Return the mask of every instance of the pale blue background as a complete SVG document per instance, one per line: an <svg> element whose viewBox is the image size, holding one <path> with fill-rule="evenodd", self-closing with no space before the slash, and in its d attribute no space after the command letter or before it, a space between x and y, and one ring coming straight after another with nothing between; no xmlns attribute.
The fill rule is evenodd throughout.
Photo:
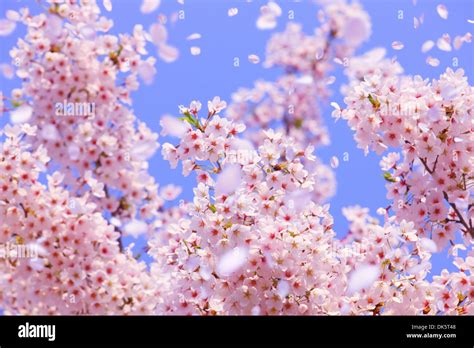
<svg viewBox="0 0 474 348"><path fill-rule="evenodd" d="M160 132L159 119L164 113L177 114L177 106L197 99L205 102L217 94L229 102L231 93L242 87L251 87L255 79L262 78L272 80L282 72L278 69L267 69L247 62L248 54L256 54L263 58L266 43L272 32L257 30L255 24L261 6L265 1L246 2L231 0L186 0L184 7L173 0L163 0L160 9L152 14L144 15L139 12L140 1L124 0L113 0L113 11L106 15L115 21L113 32L131 32L135 23L141 23L146 28L155 21L158 12L169 14L180 9L185 9L185 20L180 20L170 27L170 43L181 49L181 56L175 63L169 64L159 61L156 67L158 71L153 85L143 87L133 95L135 113L155 131ZM435 78L452 64L452 58L457 57L460 67L464 67L472 85L474 63L472 44L465 44L460 51L443 52L434 48L428 53L441 59L440 67L434 68L425 64L426 56L419 51L422 43L429 39L436 41L443 33L449 33L452 38L474 29L474 24L467 23L467 19L474 19L474 0L456 0L444 1L449 10L449 20L442 20L435 11L438 1L420 0L415 7L411 0L373 0L361 2L372 18L373 33L370 40L359 49L357 53L362 53L374 47L381 46L386 47L390 57L396 55L407 73L418 74L428 78ZM331 107L325 106L325 120L330 132L332 144L317 153L327 162L333 154L342 159L344 151L350 154L350 162L342 162L336 171L338 188L336 196L331 200L331 211L335 218L335 228L339 236L347 234L347 223L341 213L341 207L357 204L369 207L373 216L378 207L387 205L385 183L378 165L380 158L374 155L364 156L362 151L356 148L352 133L344 121L336 123L330 116ZM284 11L275 31L281 31L286 26L288 9L294 10L296 22L302 23L306 32L310 33L317 24L316 18L317 8L312 2L279 1ZM181 198L190 199L194 182L192 178L183 179L178 171L171 171L158 152L151 161L150 170L161 184L177 183L185 187ZM0 62L9 62L8 51L25 31L17 28L11 36L0 39ZM32 0L0 0L0 18L9 9L14 9L26 4L37 11L38 5ZM340 84L346 81L340 71L336 71L337 82L333 85L334 95L332 99L342 105L342 98L338 91ZM19 85L18 79L11 81L0 77L0 88L7 96L13 87ZM435 275L443 266L444 253L434 256L434 270ZM413 30L413 16L419 17L424 12L425 20L418 30ZM389 46L396 40L404 42L406 48L396 52ZM195 32L202 33L202 39L195 41L185 41L186 36ZM201 47L201 56L191 56L188 48L193 45ZM231 7L239 7L239 14L234 17L227 17L227 10ZM239 57L241 62L239 69L233 66L233 57ZM8 114L0 118L0 126L8 120ZM403 10L404 19L398 19L398 10Z"/></svg>

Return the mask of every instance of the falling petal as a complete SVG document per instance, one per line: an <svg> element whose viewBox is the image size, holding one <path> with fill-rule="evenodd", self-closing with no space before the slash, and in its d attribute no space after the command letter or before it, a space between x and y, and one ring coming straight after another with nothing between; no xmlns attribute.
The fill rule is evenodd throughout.
<svg viewBox="0 0 474 348"><path fill-rule="evenodd" d="M218 275L223 276L228 276L230 275L242 267L246 262L248 254L248 249L241 247L235 247L235 248L227 252L220 257L216 270Z"/></svg>
<svg viewBox="0 0 474 348"><path fill-rule="evenodd" d="M344 63L340 58L336 57L333 61L337 64L342 65L344 65Z"/></svg>
<svg viewBox="0 0 474 348"><path fill-rule="evenodd" d="M139 64L138 71L139 76L142 78L145 83L145 84L149 85L153 83L155 72L156 74L156 70L154 67L151 63L147 61L144 61Z"/></svg>
<svg viewBox="0 0 474 348"><path fill-rule="evenodd" d="M467 22L471 24L474 24L474 20L470 19L468 19Z"/></svg>
<svg viewBox="0 0 474 348"><path fill-rule="evenodd" d="M435 242L431 239L425 238L421 238L419 241L419 242L423 248L424 249L429 252L432 253L438 252L437 251L437 246Z"/></svg>
<svg viewBox="0 0 474 348"><path fill-rule="evenodd" d="M239 8L232 7L234 8L230 8L228 11L228 16L231 17L235 16L237 15L239 10L237 9Z"/></svg>
<svg viewBox="0 0 474 348"><path fill-rule="evenodd" d="M439 66L440 62L437 58L432 58L434 57L429 56L426 61L428 65L435 67Z"/></svg>
<svg viewBox="0 0 474 348"><path fill-rule="evenodd" d="M148 226L145 222L138 220L134 219L125 225L123 230L127 236L128 235L132 236L135 238L147 232L148 228Z"/></svg>
<svg viewBox="0 0 474 348"><path fill-rule="evenodd" d="M348 292L351 294L367 288L371 286L377 279L380 273L379 267L374 265L363 265L353 271L349 276L348 287Z"/></svg>
<svg viewBox="0 0 474 348"><path fill-rule="evenodd" d="M172 46L164 44L161 44L159 47L158 53L161 59L166 62L169 63L173 62L178 58L179 54L179 53L178 49Z"/></svg>
<svg viewBox="0 0 474 348"><path fill-rule="evenodd" d="M392 48L396 50L400 50L404 48L404 44L402 42L398 41L394 41L393 43L392 41Z"/></svg>
<svg viewBox="0 0 474 348"><path fill-rule="evenodd" d="M442 4L439 4L437 7L437 11L440 17L444 19L447 19L448 17L448 10L446 6Z"/></svg>
<svg viewBox="0 0 474 348"><path fill-rule="evenodd" d="M135 160L145 161L149 159L149 158L153 156L159 146L155 141L142 141L138 143L132 148L132 149L130 153L132 159Z"/></svg>
<svg viewBox="0 0 474 348"><path fill-rule="evenodd" d="M33 109L31 106L27 105L21 105L10 112L10 119L13 124L15 124L24 123L29 121L33 113Z"/></svg>
<svg viewBox="0 0 474 348"><path fill-rule="evenodd" d="M196 40L201 38L202 37L201 34L197 33L192 33L194 34L191 34L185 39L189 41L192 40Z"/></svg>
<svg viewBox="0 0 474 348"><path fill-rule="evenodd" d="M413 20L414 29L417 29L418 28L420 23L419 22L418 18L414 17Z"/></svg>
<svg viewBox="0 0 474 348"><path fill-rule="evenodd" d="M183 189L179 186L173 185L174 184L170 184L165 186L160 190L160 195L164 200L168 201L172 201L176 199L181 193Z"/></svg>
<svg viewBox="0 0 474 348"><path fill-rule="evenodd" d="M7 10L6 14L6 18L12 21L19 21L20 19L21 18L19 13L15 11L11 10Z"/></svg>
<svg viewBox="0 0 474 348"><path fill-rule="evenodd" d="M239 164L229 164L224 168L222 172L218 175L215 187L216 194L217 196L224 195L228 195L234 193L236 189L240 186L242 179L242 172Z"/></svg>
<svg viewBox="0 0 474 348"><path fill-rule="evenodd" d="M103 5L106 10L110 12L111 10L112 12L112 4L111 0L103 0Z"/></svg>
<svg viewBox="0 0 474 348"><path fill-rule="evenodd" d="M452 50L450 42L451 41L449 35L446 34L437 40L437 48L443 51L449 52Z"/></svg>
<svg viewBox="0 0 474 348"><path fill-rule="evenodd" d="M161 135L166 136L168 135L180 138L186 133L188 129L185 123L177 118L170 115L165 115L161 117L160 123L162 130Z"/></svg>
<svg viewBox="0 0 474 348"><path fill-rule="evenodd" d="M8 79L12 79L14 76L14 71L13 67L9 64L0 64L0 69L1 73L4 77Z"/></svg>
<svg viewBox="0 0 474 348"><path fill-rule="evenodd" d="M254 54L252 54L248 56L248 60L253 64L258 64L260 62L260 58L256 55Z"/></svg>
<svg viewBox="0 0 474 348"><path fill-rule="evenodd" d="M57 129L54 125L50 124L46 124L41 131L41 135L44 139L52 141L59 139L59 134Z"/></svg>
<svg viewBox="0 0 474 348"><path fill-rule="evenodd" d="M276 19L273 15L263 15L258 18L256 25L258 29L263 30L269 30L275 28L277 24Z"/></svg>
<svg viewBox="0 0 474 348"><path fill-rule="evenodd" d="M421 50L424 54L425 53L431 50L434 46L434 42L431 40L427 40L429 41L424 42L421 48Z"/></svg>
<svg viewBox="0 0 474 348"><path fill-rule="evenodd" d="M159 7L161 0L143 0L142 5L141 3L140 11L145 14L150 13L154 11Z"/></svg>
<svg viewBox="0 0 474 348"><path fill-rule="evenodd" d="M326 80L326 85L331 85L336 81L336 77L334 76L329 76Z"/></svg>
<svg viewBox="0 0 474 348"><path fill-rule="evenodd" d="M330 164L333 169L334 169L338 168L339 164L339 160L336 156L332 156L334 157L331 157Z"/></svg>
<svg viewBox="0 0 474 348"><path fill-rule="evenodd" d="M194 56L200 55L201 51L201 48L196 46L192 46L190 49L190 53Z"/></svg>
<svg viewBox="0 0 474 348"><path fill-rule="evenodd" d="M151 37L151 41L156 45L158 45L162 44L166 41L168 36L167 31L164 25L160 23L155 23L150 26L149 33Z"/></svg>
<svg viewBox="0 0 474 348"><path fill-rule="evenodd" d="M282 12L282 10L280 6L275 2L272 1L267 4L267 5L270 12L275 16L281 16Z"/></svg>
<svg viewBox="0 0 474 348"><path fill-rule="evenodd" d="M7 19L0 19L0 36L7 36L9 35L13 32L16 27L16 23Z"/></svg>

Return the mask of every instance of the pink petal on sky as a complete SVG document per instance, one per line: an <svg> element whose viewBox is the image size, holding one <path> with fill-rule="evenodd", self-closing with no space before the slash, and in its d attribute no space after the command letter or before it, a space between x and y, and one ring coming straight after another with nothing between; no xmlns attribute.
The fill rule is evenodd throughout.
<svg viewBox="0 0 474 348"><path fill-rule="evenodd" d="M150 13L156 10L160 5L161 0L143 0L142 5L141 3L140 11L145 14Z"/></svg>
<svg viewBox="0 0 474 348"><path fill-rule="evenodd" d="M0 36L7 36L11 34L14 30L16 27L16 23L12 21L5 19L0 19Z"/></svg>
<svg viewBox="0 0 474 348"><path fill-rule="evenodd" d="M448 11L447 7L443 4L439 4L436 8L438 13L441 18L446 19L448 18Z"/></svg>

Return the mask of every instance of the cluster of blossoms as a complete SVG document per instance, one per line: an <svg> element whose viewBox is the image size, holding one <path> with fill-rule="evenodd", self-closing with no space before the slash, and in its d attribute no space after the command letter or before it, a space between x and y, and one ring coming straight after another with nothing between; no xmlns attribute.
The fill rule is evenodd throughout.
<svg viewBox="0 0 474 348"><path fill-rule="evenodd" d="M163 153L173 166L182 160L184 171L197 171L198 186L194 190L194 200L185 207L189 214L169 223L156 238L150 241L150 252L157 260L156 276L167 283L161 293L163 301L158 307L159 313L212 315L217 314L424 314L459 314L472 313L474 292L472 255L456 261L460 272L446 273L430 282L425 279L431 267L429 259L438 248L429 238L417 238L414 223L387 217L384 226L368 215L368 210L356 207L344 210L350 223L350 234L343 240L336 239L332 228L333 220L326 205L316 204L310 197L315 189L315 174L307 170L303 163L315 161L311 147L302 150L281 133L265 130L263 144L253 151L246 142L246 150L255 152L250 161L236 161L229 155L236 146L242 146L242 140L235 137L244 127L216 116L211 101L208 117L198 121L199 102L193 102L190 108L182 108L186 121L190 124L179 145L163 144Z"/></svg>
<svg viewBox="0 0 474 348"><path fill-rule="evenodd" d="M473 163L473 91L462 71L447 70L437 81L401 75L404 69L394 60L386 59L384 49L375 49L362 56L351 58L355 50L371 33L370 19L359 5L341 0L321 0L320 27L311 35L304 34L301 26L291 22L284 32L273 35L267 47L266 67L280 66L285 74L274 82L256 81L254 88L237 90L224 117L220 116L228 105L217 96L207 104L207 114L202 118L201 103L194 100L189 107L180 106L182 118L162 117L163 134L180 138L179 145L162 144L162 155L175 169L180 163L184 177L194 173L197 179L193 201L166 208L164 201L173 201L182 189L172 184L160 190L148 170L148 160L159 147L158 136L134 116L130 94L139 88L139 77L147 84L153 82L155 58L147 57L146 42L156 44L158 57L169 63L178 57L177 49L169 45L164 16L146 32L141 25L134 26L133 35L107 35L113 23L102 15L96 1L48 0L46 13L31 15L28 9L8 12L9 21L26 24L27 34L10 53L23 86L13 90L10 97L12 126L6 126L0 134L0 244L10 243L35 250L35 258L0 258L0 302L6 314L250 314L257 315L302 314L306 315L329 314L371 315L390 314L474 314L474 265L472 211ZM342 88L346 108L337 107L332 115L347 120L361 149L381 154L393 147L381 161L391 206L379 209L383 224L358 205L342 210L349 222L349 233L344 239L337 239L327 201L335 187L333 172L312 153L330 140L322 121L321 106L329 97L334 63L345 65L349 83ZM146 250L154 260L147 265L122 244L122 232L136 236L147 231L150 236ZM456 271L445 271L429 280L432 254L448 245ZM256 27L272 30L283 11L272 0L262 10ZM141 13L153 13L160 1L143 1ZM456 242L455 231L462 230L462 242ZM7 107L0 93L0 110ZM104 7L110 11L112 2L105 0Z"/></svg>
<svg viewBox="0 0 474 348"><path fill-rule="evenodd" d="M344 100L346 107L342 110L338 107L333 113L334 117L343 117L355 132L355 139L359 147L366 151L373 150L380 154L391 148L400 150L400 152L391 152L384 156L380 164L385 172L384 176L387 181L388 198L394 201L389 208L394 211L399 220L405 219L415 222L420 235L432 237L441 250L449 241L456 239L454 233L461 229L467 239L474 237L474 231L472 217L473 201L472 196L474 164L473 93L473 87L469 85L462 69L455 72L449 68L438 80L428 81L419 77L399 76L399 68L393 65L395 71L385 70L376 70L361 81L352 83Z"/></svg>
<svg viewBox="0 0 474 348"><path fill-rule="evenodd" d="M267 67L276 66L283 68L286 73L274 82L257 81L252 89L242 88L232 95L232 102L225 115L235 121L244 122L253 132L248 131L246 136L259 146L266 137L261 130L272 127L297 141L300 146L312 145L317 147L329 144L329 137L323 122L319 103L327 100L330 94L328 87L336 78L328 75L334 66L333 60L342 62L352 55L355 49L369 37L371 28L367 13L357 4L348 4L344 1L322 2L323 7L318 17L322 24L312 35L305 34L300 24L290 23L284 32L273 35L267 46L267 55L265 64ZM328 199L335 192L335 181L332 171L320 161L311 163L310 171L318 172L319 179L324 183L314 194L314 199L320 202Z"/></svg>
<svg viewBox="0 0 474 348"><path fill-rule="evenodd" d="M44 146L52 160L52 164L59 167L64 176L64 185L68 186L72 194L81 195L90 190L94 193L90 200L97 204L97 211L107 212L116 218L116 226L126 221L136 222L135 217L144 220L155 218L164 202L158 191L158 185L148 171L148 160L160 146L157 142L158 135L154 133L142 122L138 121L130 107L132 102L130 94L139 87L139 76L148 84L153 81L155 57L145 58L147 40L153 40L140 24L134 26L133 35L123 34L118 36L107 34L114 23L100 15L100 9L95 1L49 1L48 13L32 15L26 7L19 12L11 11L10 16L27 26L27 33L10 52L18 76L23 79L22 89L12 90L11 102L13 106L12 121L19 123L27 122L38 127L38 135L30 140L34 148ZM151 229L144 227L141 232Z"/></svg>
<svg viewBox="0 0 474 348"><path fill-rule="evenodd" d="M343 213L350 222L349 233L345 239L337 242L338 254L341 263L353 267L354 271L349 274L349 292L345 300L348 304L343 313L349 314L430 315L443 314L447 315L470 314L474 313L474 254L471 250L465 259L457 256L459 250L466 250L465 246L461 244L453 245L449 252L455 257L454 265L459 269L456 273L443 270L440 276L434 276L432 282L426 279L431 268L430 257L438 250L436 245L431 239L424 237L418 238L414 223L404 220L396 223L396 217L385 216L386 222L382 225L368 214L368 210L358 207L344 208ZM369 283L370 287L362 288Z"/></svg>
<svg viewBox="0 0 474 348"><path fill-rule="evenodd" d="M0 297L5 314L35 314L142 314L153 313L156 305L157 287L147 273L145 263L136 261L129 250L121 252L117 232L96 209L96 204L90 201L88 196L75 197L63 187L64 175L58 171L47 177L47 186L39 182L39 175L45 172L49 159L45 147L41 146L34 150L23 139L36 137L37 127L24 126L5 127L3 132L6 139L0 145L0 243L4 245L10 242L30 249L35 258L0 258Z"/></svg>
<svg viewBox="0 0 474 348"><path fill-rule="evenodd" d="M178 146L163 144L163 155L174 166L182 160L184 172L196 171L199 184L194 190L195 198L188 208L189 215L167 226L156 239L150 242L150 253L156 257L160 271L169 278L169 292L164 294L162 312L184 314L293 314L315 312L320 305L309 289L331 287L331 278L325 276L339 262L325 251L334 235L331 228L333 222L325 206L319 206L310 201L310 194L314 189L314 175L305 169L302 161L313 161L312 148L300 149L280 133L266 130L264 142L256 149L249 143L235 136L244 130L243 126L218 116L211 102L207 119L198 120L199 102L193 102L190 108L182 109L190 126ZM233 149L245 149L253 154L243 159L231 156ZM326 304L337 307L337 302L328 297Z"/></svg>

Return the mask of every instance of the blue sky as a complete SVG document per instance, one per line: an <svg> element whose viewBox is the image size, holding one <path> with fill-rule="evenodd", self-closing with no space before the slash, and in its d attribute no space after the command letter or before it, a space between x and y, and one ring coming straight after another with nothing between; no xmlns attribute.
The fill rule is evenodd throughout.
<svg viewBox="0 0 474 348"><path fill-rule="evenodd" d="M141 23L146 28L155 21L158 11L167 14L182 9L186 18L169 27L170 42L181 50L180 58L171 65L158 60L155 81L152 85L144 86L133 95L135 114L156 132L160 132L159 119L165 113L177 115L177 106L195 99L205 102L217 94L229 102L232 93L240 87L251 87L256 79L274 80L282 72L277 68L265 69L260 65L253 65L247 61L247 55L254 54L264 57L266 43L272 32L256 30L255 22L259 13L259 7L266 2L257 0L252 3L233 0L186 0L184 7L173 0L163 0L160 10L146 16L139 12L140 0L113 0L113 11L106 15L114 21L113 33L131 32L135 24ZM422 43L429 39L434 41L444 33L449 33L452 38L474 30L474 24L467 23L467 19L474 19L474 0L443 0L449 11L448 21L441 19L436 12L436 6L441 1L419 0L415 6L411 0L368 0L360 1L372 19L372 37L356 52L361 53L375 47L386 47L389 57L396 56L407 74L419 74L426 78L437 78L457 58L460 67L464 68L471 84L474 77L473 44L464 44L460 51L442 52L435 48L429 53L440 59L441 65L435 68L426 64L426 54L422 54L420 50ZM331 145L317 152L327 164L333 154L341 158L346 151L349 155L349 162L342 162L336 172L338 186L336 195L331 201L331 211L335 218L335 230L340 237L347 233L347 223L341 213L341 207L358 204L370 208L372 215L378 207L387 205L385 183L378 165L380 158L375 155L364 156L362 150L356 148L352 133L344 121L335 122L330 116L331 108L327 104L324 108L324 117L331 136ZM310 33L317 24L316 15L318 7L308 0L303 0L298 3L288 0L279 2L284 10L275 31L282 31L288 21L286 15L290 9L294 11L294 21L302 24L306 32ZM158 151L150 162L150 171L162 185L176 182L184 187L184 192L180 198L190 200L194 182L192 178L181 178L180 173L170 169L168 163L161 159L161 155ZM19 27L11 36L0 39L0 63L9 62L8 50L25 31ZM37 12L38 6L34 0L0 0L0 17L4 16L5 11L27 5ZM342 97L338 91L341 84L346 82L340 70L335 72L338 81L332 86L334 93L332 99L342 105ZM8 95L13 87L19 86L19 79L7 80L0 76L0 90ZM434 257L434 273L438 273L445 257L444 253ZM413 27L413 17L424 14L425 21L416 31ZM390 45L395 40L404 42L405 46L402 51L394 51ZM193 44L201 47L201 56L192 56L188 50ZM185 41L186 36L195 32L201 33L202 39L195 41ZM234 17L227 17L227 10L231 7L239 7L239 14ZM241 65L237 69L233 64L234 57L240 57ZM0 127L8 120L8 114L0 118ZM399 19L399 11L403 11L403 19Z"/></svg>

